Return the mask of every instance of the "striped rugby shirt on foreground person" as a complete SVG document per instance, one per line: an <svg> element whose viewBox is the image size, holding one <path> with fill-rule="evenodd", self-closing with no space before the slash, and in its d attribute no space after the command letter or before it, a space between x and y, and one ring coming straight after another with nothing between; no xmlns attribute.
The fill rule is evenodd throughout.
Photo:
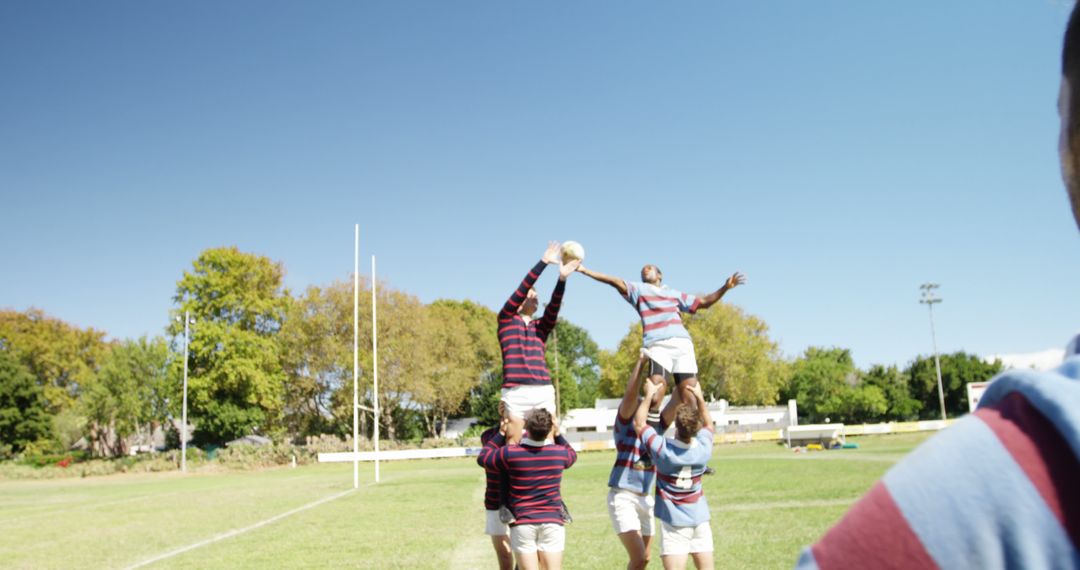
<svg viewBox="0 0 1080 570"><path fill-rule="evenodd" d="M553 444L547 444L526 438L522 439L521 444L506 445L505 436L501 433L495 435L484 447L477 460L478 464L488 469L509 475L508 506L517 520L510 525L554 523L561 525L565 524L561 513L562 501L560 488L563 471L573 465L577 458L576 453L561 434L556 437Z"/></svg>
<svg viewBox="0 0 1080 570"><path fill-rule="evenodd" d="M894 467L817 543L804 550L796 566L801 570L851 568L1080 568L1080 336L1070 344L1063 364L1053 371L1009 370L996 377L981 398L977 409L919 446Z"/></svg>

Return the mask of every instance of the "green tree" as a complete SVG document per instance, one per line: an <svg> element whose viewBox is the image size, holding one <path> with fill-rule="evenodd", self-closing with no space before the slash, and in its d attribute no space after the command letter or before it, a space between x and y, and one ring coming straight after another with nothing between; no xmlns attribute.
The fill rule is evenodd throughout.
<svg viewBox="0 0 1080 570"><path fill-rule="evenodd" d="M707 310L700 311L685 321L694 342L699 372L698 378L706 394L716 398L724 398L734 405L751 405L772 404L776 402L781 388L786 382L787 367L782 360L778 345L768 337L768 325L763 321L731 304L717 304Z"/></svg>
<svg viewBox="0 0 1080 570"><path fill-rule="evenodd" d="M640 322L634 322L621 340L617 348L613 351L602 350L599 358L601 370L599 389L599 397L608 398L622 397L628 376L639 358L642 341L642 327Z"/></svg>
<svg viewBox="0 0 1080 570"><path fill-rule="evenodd" d="M546 357L548 368L558 386L560 412L564 413L570 409L582 407L592 407L600 389L600 351L598 346L586 330L564 319L559 319L553 332L548 339L546 347Z"/></svg>
<svg viewBox="0 0 1080 570"><path fill-rule="evenodd" d="M920 402L910 396L908 385L908 378L895 366L872 365L861 377L863 385L875 386L881 390L887 403L887 409L882 415L871 418L867 421L888 421L893 420L906 421L916 419L921 406Z"/></svg>
<svg viewBox="0 0 1080 570"><path fill-rule="evenodd" d="M857 372L848 349L810 347L792 364L790 381L782 393L782 399L796 399L800 414L808 423L821 423L832 414L836 408L840 407L844 394L856 381Z"/></svg>
<svg viewBox="0 0 1080 570"><path fill-rule="evenodd" d="M976 355L961 351L950 354L940 355L942 383L947 414L952 418L969 412L966 385L971 382L979 382L988 381L1002 370L1001 361L985 362ZM925 419L940 419L940 405L937 387L937 375L933 356L920 356L910 363L904 373L908 380L911 396L922 404L921 417Z"/></svg>
<svg viewBox="0 0 1080 570"><path fill-rule="evenodd" d="M80 402L83 412L89 421L88 436L95 454L113 456L126 455L129 450L129 438L136 433L151 433L154 425L164 422L168 416L167 402L169 394L177 385L169 379L170 350L166 341L160 337L148 340L145 336L137 340L129 340L114 345L105 357L95 380L86 387Z"/></svg>
<svg viewBox="0 0 1080 570"><path fill-rule="evenodd" d="M58 319L48 316L38 309L30 309L24 312L0 311L0 344L28 369L42 388L48 412L54 414L73 409L80 395L83 386L93 381L98 366L107 349L103 332L92 329L81 329Z"/></svg>
<svg viewBox="0 0 1080 570"><path fill-rule="evenodd" d="M7 457L20 452L29 444L50 438L52 434L52 423L46 409L46 403L43 390L27 367L20 363L8 349L0 348L0 457Z"/></svg>
<svg viewBox="0 0 1080 570"><path fill-rule="evenodd" d="M189 383L189 415L197 426L195 437L197 442L219 444L255 431L267 434L276 434L281 420L285 379L280 360L277 336L288 306L288 296L282 285L284 270L280 263L230 247L209 249L201 253L178 283L174 300L179 305L174 315L182 316L186 310L196 319L190 344ZM168 329L175 339L183 333L183 323L173 322Z"/></svg>
<svg viewBox="0 0 1080 570"><path fill-rule="evenodd" d="M859 382L859 374L848 349L811 347L792 364L790 381L783 392L784 399L797 399L800 414L810 423L821 423L827 418L835 422L862 422L869 418L882 415L888 407L883 391L877 386L870 385L862 386Z"/></svg>

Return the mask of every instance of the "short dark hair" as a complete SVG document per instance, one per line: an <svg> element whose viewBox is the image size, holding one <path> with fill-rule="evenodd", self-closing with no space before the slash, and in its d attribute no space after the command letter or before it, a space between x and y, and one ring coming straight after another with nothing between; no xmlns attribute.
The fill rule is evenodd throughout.
<svg viewBox="0 0 1080 570"><path fill-rule="evenodd" d="M1062 151L1071 154L1070 158L1062 157L1062 167L1066 174L1066 185L1077 226L1080 227L1080 186L1075 178L1078 173L1070 172L1076 168L1075 161L1080 158L1080 4L1074 4L1065 33L1062 51L1062 76L1069 86L1069 100L1063 102L1068 114L1068 123L1062 126L1068 146Z"/></svg>
<svg viewBox="0 0 1080 570"><path fill-rule="evenodd" d="M1063 43L1062 60L1062 74L1069 79L1071 84L1076 84L1074 80L1080 77L1080 3L1074 6L1068 22Z"/></svg>
<svg viewBox="0 0 1080 570"><path fill-rule="evenodd" d="M700 415L696 406L689 403L683 403L676 408L675 423L678 439L686 441L692 439L698 432L701 428L702 423Z"/></svg>
<svg viewBox="0 0 1080 570"><path fill-rule="evenodd" d="M528 437L533 440L540 441L546 439L552 428L553 422L551 413L547 410L542 408L536 408L526 413L525 420L525 429L528 433Z"/></svg>
<svg viewBox="0 0 1080 570"><path fill-rule="evenodd" d="M1075 103L1080 92L1080 4L1075 4L1066 28L1062 51L1062 76L1068 80L1071 90L1070 101L1065 102L1070 111L1070 125L1065 126L1070 130L1070 135L1075 130L1080 114L1076 113Z"/></svg>

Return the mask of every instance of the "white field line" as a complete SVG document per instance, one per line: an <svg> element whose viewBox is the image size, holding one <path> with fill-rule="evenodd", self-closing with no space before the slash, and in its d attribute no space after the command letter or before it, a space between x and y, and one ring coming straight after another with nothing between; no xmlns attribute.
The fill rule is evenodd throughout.
<svg viewBox="0 0 1080 570"><path fill-rule="evenodd" d="M722 513L726 512L743 511L753 511L777 509L808 508L818 507L847 506L856 502L859 498L850 498L846 499L837 499L799 500L753 503L736 503L725 505L719 505L715 507L710 507L710 511Z"/></svg>
<svg viewBox="0 0 1080 570"><path fill-rule="evenodd" d="M318 500L246 527L229 531L199 542L161 554L128 567L128 570L139 568L200 548L216 542L231 538L273 523L290 516L345 496L355 491L356 489L349 490ZM368 483L363 486L367 486L374 483Z"/></svg>
<svg viewBox="0 0 1080 570"><path fill-rule="evenodd" d="M719 515L728 512L755 511L778 509L791 509L842 506L853 505L859 498L851 498L849 499L816 499L781 501L754 503L732 503L724 505L710 504L709 511ZM610 517L607 513L594 512L575 516L575 520L581 520L606 519Z"/></svg>

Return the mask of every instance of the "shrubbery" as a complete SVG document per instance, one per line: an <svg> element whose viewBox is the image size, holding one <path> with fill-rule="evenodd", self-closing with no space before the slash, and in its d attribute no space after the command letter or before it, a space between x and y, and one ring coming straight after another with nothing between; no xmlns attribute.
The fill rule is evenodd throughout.
<svg viewBox="0 0 1080 570"><path fill-rule="evenodd" d="M107 459L93 459L87 451L74 451L62 454L51 453L23 454L18 460L0 462L0 479L46 479L110 475L122 473L141 473L175 471L180 468L180 450ZM196 447L187 447L187 464L189 471L213 467L237 470L252 470L290 465L294 456L298 466L316 463L319 452L352 452L352 438L343 439L330 435L307 438L305 445L279 443L263 446L241 445L218 449L215 459L210 459L205 451ZM425 439L418 442L380 441L380 450L385 451L458 447L477 447L481 445L478 437L462 437L455 439ZM362 437L359 447L361 451L373 451L373 442Z"/></svg>

